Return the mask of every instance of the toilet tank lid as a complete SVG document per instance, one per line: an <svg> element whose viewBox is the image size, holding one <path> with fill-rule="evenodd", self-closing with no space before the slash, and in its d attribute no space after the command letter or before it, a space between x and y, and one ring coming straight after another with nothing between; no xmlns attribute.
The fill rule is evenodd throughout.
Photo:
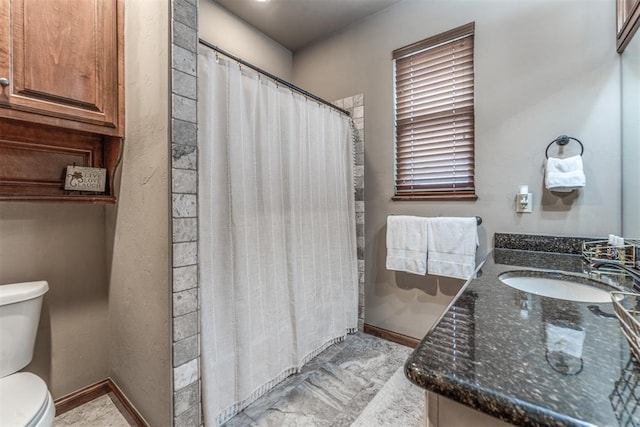
<svg viewBox="0 0 640 427"><path fill-rule="evenodd" d="M39 297L48 291L49 287L47 281L33 281L35 282L13 283L15 284L0 285L0 305L6 305Z"/></svg>

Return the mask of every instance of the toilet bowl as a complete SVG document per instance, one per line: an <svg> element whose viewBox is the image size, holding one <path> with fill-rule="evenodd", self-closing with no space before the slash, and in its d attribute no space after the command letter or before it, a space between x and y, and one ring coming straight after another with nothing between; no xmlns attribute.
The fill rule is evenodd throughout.
<svg viewBox="0 0 640 427"><path fill-rule="evenodd" d="M4 285L0 285L0 340L2 347L0 354L0 427L51 427L55 416L54 402L45 382L35 374L27 372L18 372L32 360L35 341L43 297L48 290L48 282L40 281Z"/></svg>

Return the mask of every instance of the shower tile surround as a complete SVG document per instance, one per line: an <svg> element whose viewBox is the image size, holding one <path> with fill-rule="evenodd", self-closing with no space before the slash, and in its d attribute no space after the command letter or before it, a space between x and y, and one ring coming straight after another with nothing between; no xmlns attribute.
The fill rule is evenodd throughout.
<svg viewBox="0 0 640 427"><path fill-rule="evenodd" d="M173 425L177 427L193 427L202 425L201 408L199 357L198 243L197 172L197 59L198 37L197 0L172 0L171 31L171 154L172 266L173 407Z"/></svg>
<svg viewBox="0 0 640 427"><path fill-rule="evenodd" d="M172 0L171 31L171 97L171 158L172 261L173 401L173 425L177 427L202 426L200 368L198 266L198 200L197 101L198 0ZM357 95L335 102L351 113L355 130L354 135L356 214L358 251L359 293L358 328L362 330L364 322L364 110L363 95Z"/></svg>
<svg viewBox="0 0 640 427"><path fill-rule="evenodd" d="M364 276L365 260L364 256L365 240L365 218L364 195L364 94L358 94L349 97L334 101L333 104L349 112L352 118L354 151L354 162L355 166L354 173L355 202L356 216L357 256L358 274L358 329L362 332L364 324Z"/></svg>

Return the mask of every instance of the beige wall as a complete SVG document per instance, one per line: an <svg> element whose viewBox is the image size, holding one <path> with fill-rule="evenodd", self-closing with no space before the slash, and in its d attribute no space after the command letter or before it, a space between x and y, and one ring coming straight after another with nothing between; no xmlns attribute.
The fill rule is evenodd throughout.
<svg viewBox="0 0 640 427"><path fill-rule="evenodd" d="M199 26L199 37L236 56L285 80L290 81L292 77L292 53L287 49L232 14L211 0L200 0L198 12Z"/></svg>
<svg viewBox="0 0 640 427"><path fill-rule="evenodd" d="M294 83L326 99L337 99L363 91L365 98L365 136L366 270L366 323L422 338L446 300L447 286L441 287L431 278L420 280L399 278L384 268L386 216L390 214L434 216L482 216L480 256L490 249L494 232L519 232L570 235L605 235L621 231L619 58L615 51L615 2L611 0L518 0L443 0L421 1L407 0L369 18L331 38L294 55ZM393 121L392 50L471 21L476 22L476 175L478 200L474 202L393 202ZM576 194L558 197L543 191L544 152L547 144L561 133L576 136L585 144L584 160L588 186ZM519 184L527 184L533 193L533 213L525 215L514 213L514 198Z"/></svg>
<svg viewBox="0 0 640 427"><path fill-rule="evenodd" d="M107 233L112 250L109 256L109 374L151 425L160 427L171 424L171 345L170 332L168 162L169 144L168 140L169 88L168 83L169 1L127 0L125 4L126 134L124 154L119 185L118 204L107 210Z"/></svg>
<svg viewBox="0 0 640 427"><path fill-rule="evenodd" d="M57 398L104 379L108 373L107 324L107 288L105 258L104 206L72 203L41 203L5 202L0 204L0 284L39 280L48 280L50 290L45 296L33 362L24 369L42 377L47 383L53 397Z"/></svg>
<svg viewBox="0 0 640 427"><path fill-rule="evenodd" d="M630 43L622 54L622 117L623 131L622 135L623 145L622 167L623 171L623 221L622 232L625 237L640 238L640 170L638 166L640 162L640 32L637 32Z"/></svg>
<svg viewBox="0 0 640 427"><path fill-rule="evenodd" d="M123 163L120 167L118 204L109 206L72 203L31 203L9 202L0 203L0 284L36 280L48 280L50 289L45 298L33 362L25 369L42 376L56 398L111 377L152 426L168 426L171 422L171 392L169 276L168 129L169 1L126 0L125 4L126 74L126 137Z"/></svg>

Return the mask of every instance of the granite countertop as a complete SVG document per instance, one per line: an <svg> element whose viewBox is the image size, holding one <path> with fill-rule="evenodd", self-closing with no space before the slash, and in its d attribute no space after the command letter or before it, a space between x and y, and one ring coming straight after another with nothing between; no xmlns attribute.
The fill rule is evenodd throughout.
<svg viewBox="0 0 640 427"><path fill-rule="evenodd" d="M441 319L430 331L410 356L405 365L405 374L416 385L516 425L599 426L640 425L640 365L634 359L610 303L580 303L537 296L511 288L498 280L498 275L509 270L548 269L585 275L589 268L580 255L549 253L497 248L489 255L479 271L478 277L470 281ZM594 277L628 290L631 281L623 276L603 274ZM558 351L558 337L566 337L564 351Z"/></svg>

